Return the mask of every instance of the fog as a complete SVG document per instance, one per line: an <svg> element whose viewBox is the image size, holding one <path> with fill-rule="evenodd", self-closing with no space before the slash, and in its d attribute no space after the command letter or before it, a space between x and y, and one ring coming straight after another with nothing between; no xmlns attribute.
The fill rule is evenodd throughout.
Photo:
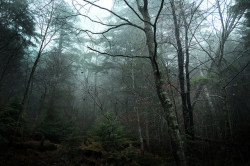
<svg viewBox="0 0 250 166"><path fill-rule="evenodd" d="M250 2L242 0L196 0L161 0L157 1L149 0L49 0L1 0L0 5L0 133L0 165L125 165L135 165L218 166L222 165L233 166L250 165L249 156L250 99L249 34L249 14Z"/></svg>

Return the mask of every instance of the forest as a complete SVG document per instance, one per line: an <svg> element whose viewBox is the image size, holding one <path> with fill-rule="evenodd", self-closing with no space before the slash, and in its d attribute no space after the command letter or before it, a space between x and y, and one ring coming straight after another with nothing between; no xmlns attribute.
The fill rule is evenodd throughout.
<svg viewBox="0 0 250 166"><path fill-rule="evenodd" d="M0 0L0 166L146 166L250 166L250 19L250 0Z"/></svg>

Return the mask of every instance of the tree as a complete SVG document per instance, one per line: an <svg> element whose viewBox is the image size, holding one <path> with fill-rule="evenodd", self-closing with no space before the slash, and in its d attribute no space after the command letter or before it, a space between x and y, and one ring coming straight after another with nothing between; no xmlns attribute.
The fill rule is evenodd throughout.
<svg viewBox="0 0 250 166"><path fill-rule="evenodd" d="M250 7L250 3L249 1L241 0L236 0L236 4L232 7L234 11L236 14L240 13L244 13L245 19L246 17L245 23L246 29L244 31L244 39L246 42L246 46L250 45L249 44L250 33L249 29L250 25L250 13L249 11Z"/></svg>
<svg viewBox="0 0 250 166"><path fill-rule="evenodd" d="M124 126L121 125L118 120L114 113L108 112L106 113L105 113L104 117L97 119L97 124L93 127L92 131L93 133L97 138L97 140L101 142L105 149L114 149L118 150L122 149L122 148L124 144L127 140L125 136L125 133Z"/></svg>
<svg viewBox="0 0 250 166"><path fill-rule="evenodd" d="M168 97L167 92L164 85L164 80L161 69L159 68L158 55L158 43L156 37L157 25L159 16L163 8L164 4L164 0L162 0L159 9L156 14L156 17L152 24L149 13L149 9L148 7L149 3L147 0L141 1L137 0L136 2L137 10L139 10L139 14L136 10L136 8L134 8L125 0L124 1L134 14L141 20L145 27L141 27L141 25L135 24L131 22L127 19L108 9L101 7L90 1L84 0L86 3L109 12L120 19L125 22L123 24L113 25L109 25L112 27L101 33L96 33L92 32L92 34L104 34L109 31L116 28L123 26L132 26L135 28L139 29L144 32L146 38L146 42L148 51L148 56L137 56L131 57L133 56L119 55L114 55L96 50L90 47L88 48L99 53L117 57L118 56L134 58L142 58L150 60L154 75L155 86L159 99L166 114L166 118L168 123L169 129L169 135L170 135L173 152L174 157L177 165L186 165L186 162L184 152L183 143L180 134L179 127L177 122L177 118L173 107L171 99ZM90 33L92 31L87 30L80 30L85 32ZM103 22L95 21L96 22L103 25ZM104 24L105 26L109 24Z"/></svg>
<svg viewBox="0 0 250 166"><path fill-rule="evenodd" d="M39 49L30 73L28 77L28 79L25 89L22 101L22 105L24 106L28 97L28 95L30 88L32 80L42 53L51 40L55 33L55 32L52 31L51 33L53 34L49 35L50 31L51 24L55 7L54 5L55 5L54 1L51 1L44 4L44 7L47 7L47 11L46 11L45 15L40 15L41 16L39 21L41 21L40 24L40 44ZM23 108L20 111L20 115L21 117L24 110L24 108ZM37 8L38 10L41 4L36 4L38 8ZM43 11L41 11L45 8L41 7L43 8L39 11L43 14Z"/></svg>
<svg viewBox="0 0 250 166"><path fill-rule="evenodd" d="M37 12L37 21L40 33L39 35L40 39L39 44L39 48L35 60L28 78L27 84L26 84L24 93L22 101L22 105L25 106L26 101L28 97L28 93L30 89L31 83L37 67L43 52L58 32L59 32L62 36L63 32L62 28L68 28L65 20L66 20L69 13L65 14L61 11L60 13L60 8L65 6L64 5L64 1L62 0L58 0L60 1L54 1L42 2L44 3L39 2L34 4L35 8L34 10ZM62 51L62 43L59 43L59 49L58 47L59 52ZM23 111L23 110L24 109L20 110L20 115L22 115Z"/></svg>
<svg viewBox="0 0 250 166"><path fill-rule="evenodd" d="M32 46L31 37L35 37L35 28L34 19L30 9L29 3L25 0L16 1L14 0L6 1L8 0L1 0L0 5L0 21L1 19L0 28L0 86L1 96L0 94L1 102L5 103L9 101L3 98L5 96L10 96L12 97L19 94L22 89L22 85L24 81L23 79L17 78L21 75L23 75L23 61L29 53L29 47ZM15 82L15 84L10 84L10 82Z"/></svg>
<svg viewBox="0 0 250 166"><path fill-rule="evenodd" d="M73 86L69 92L68 91L69 96L74 93L71 90L74 90L74 83L73 83L75 75L73 71L75 66L73 65L77 50L73 45L75 44L75 34L72 32L71 25L75 23L75 19L69 16L72 14L69 6L63 4L63 0L60 4L61 8L56 8L54 13L57 17L53 19L56 19L52 22L52 26L59 27L59 29L55 31L58 36L51 39L51 43L55 46L51 48L51 50L44 54L46 57L42 59L45 60L46 64L41 64L42 67L39 68L41 73L36 74L38 75L42 75L43 79L38 81L44 81L44 91L41 96L40 107L36 118L35 123L33 130L32 135L34 135L39 124L42 112L44 108L46 97L49 98L48 107L52 107L55 109L60 109L57 107L53 107L56 96L56 93L63 91L61 86L66 86L68 89L68 86ZM72 100L71 98L67 101L69 102ZM64 109L66 109L66 104ZM60 9L63 7L63 10Z"/></svg>

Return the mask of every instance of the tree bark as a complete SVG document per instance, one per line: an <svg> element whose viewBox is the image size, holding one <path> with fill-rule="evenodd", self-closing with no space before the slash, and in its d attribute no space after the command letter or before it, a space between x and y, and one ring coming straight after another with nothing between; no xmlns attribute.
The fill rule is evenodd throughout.
<svg viewBox="0 0 250 166"><path fill-rule="evenodd" d="M190 88L189 67L189 60L188 31L188 27L183 9L182 4L181 7L181 14L183 18L185 34L185 52L186 56L185 69L185 75L184 72L184 54L180 36L180 29L178 24L177 19L175 4L174 0L171 1L171 6L174 24L175 30L175 35L177 44L178 62L179 76L178 74L179 80L179 82L181 91L182 107L184 122L185 133L191 137L193 140L194 136L194 130L193 115L191 102L190 95ZM186 91L185 88L185 76L186 78Z"/></svg>
<svg viewBox="0 0 250 166"><path fill-rule="evenodd" d="M144 0L144 6L140 6L139 0L137 0L137 5L139 10L143 17L144 21L144 29L146 37L146 41L149 55L151 62L152 67L153 69L155 84L158 96L160 101L163 108L166 113L166 117L168 124L169 131L169 136L170 136L173 153L175 160L176 164L179 166L186 166L186 162L183 144L180 133L176 115L171 101L170 98L168 98L166 90L164 87L165 83L158 65L157 58L157 52L156 31L156 21L153 27L154 31L153 33L152 26L150 23L151 21L148 11L148 1ZM162 1L161 10L163 6L164 1Z"/></svg>
<svg viewBox="0 0 250 166"><path fill-rule="evenodd" d="M181 10L184 23L185 35L185 50L186 58L185 65L186 83L186 88L187 86L186 92L186 96L187 106L189 117L189 133L193 140L195 135L194 128L193 113L193 109L192 107L190 94L191 92L191 86L189 72L189 61L190 57L189 48L189 41L188 34L189 26L187 22L183 7L181 4Z"/></svg>
<svg viewBox="0 0 250 166"><path fill-rule="evenodd" d="M140 120L138 108L137 109L134 105L134 111L136 112L137 118L138 130L140 145L141 155L144 156L144 143L142 135L142 132L140 124ZM132 87L134 95L135 99L136 97L135 87L135 83L134 68L134 63L132 60L132 69L131 73L132 83Z"/></svg>
<svg viewBox="0 0 250 166"><path fill-rule="evenodd" d="M138 129L139 137L141 148L141 155L144 156L144 143L143 139L142 134L140 123L140 120L138 108L134 107L135 112L136 110L137 117Z"/></svg>
<svg viewBox="0 0 250 166"><path fill-rule="evenodd" d="M178 79L180 86L181 92L182 108L184 120L184 126L186 135L187 134L189 134L189 119L188 110L186 102L185 84L184 71L184 56L182 48L181 40L180 37L179 26L177 22L177 17L175 11L176 10L175 7L174 1L172 0L171 3L172 12L174 24L175 30L175 36L177 44L178 66Z"/></svg>

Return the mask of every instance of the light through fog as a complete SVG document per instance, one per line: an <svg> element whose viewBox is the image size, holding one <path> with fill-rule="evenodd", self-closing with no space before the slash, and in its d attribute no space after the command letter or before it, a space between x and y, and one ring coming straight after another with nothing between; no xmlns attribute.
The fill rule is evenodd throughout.
<svg viewBox="0 0 250 166"><path fill-rule="evenodd" d="M244 12L250 12L250 0L0 0L0 165L9 166L32 165L36 166L105 165L158 166L162 165L187 166L243 166L250 165L249 151L250 139L250 51L249 47L250 35L250 18L244 17Z"/></svg>
<svg viewBox="0 0 250 166"><path fill-rule="evenodd" d="M91 18L97 21L103 20L105 18L111 15L110 14L110 13L97 7L93 6L92 6L81 0L66 0L70 5L78 10L81 14L86 15ZM99 24L94 23L87 18L85 17L80 17L81 22L80 26L85 29L90 29L94 32L98 32L104 29L104 27ZM113 1L114 0L100 0L96 1L92 1L96 4L102 7L110 10L112 9Z"/></svg>

